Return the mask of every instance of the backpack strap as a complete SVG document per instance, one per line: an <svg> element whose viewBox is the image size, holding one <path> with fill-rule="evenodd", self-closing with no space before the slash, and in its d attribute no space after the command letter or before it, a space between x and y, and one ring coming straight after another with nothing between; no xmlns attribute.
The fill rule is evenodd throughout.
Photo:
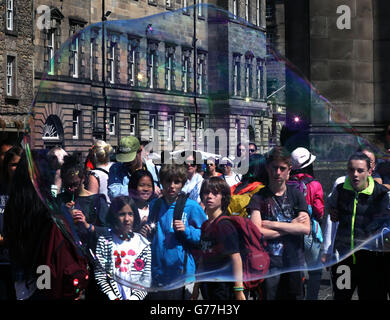
<svg viewBox="0 0 390 320"><path fill-rule="evenodd" d="M163 199L161 198L160 198L156 200L149 215L149 219L148 220L152 223L157 223L157 218L160 211Z"/></svg>
<svg viewBox="0 0 390 320"><path fill-rule="evenodd" d="M176 202L173 215L173 220L181 220L184 210L185 204L189 195L189 194L184 193L180 193L176 201ZM188 255L188 249L184 248L184 242L183 242L181 233L175 231L176 238L181 242L183 243L183 246L185 253L183 264L183 269L182 274L186 274Z"/></svg>
<svg viewBox="0 0 390 320"><path fill-rule="evenodd" d="M109 174L110 173L106 170L102 168L95 168L94 170L102 171L103 172L107 174L108 176Z"/></svg>
<svg viewBox="0 0 390 320"><path fill-rule="evenodd" d="M174 210L173 217L174 220L181 220L184 210L185 204L187 200L188 196L188 194L184 193L180 193L177 199Z"/></svg>

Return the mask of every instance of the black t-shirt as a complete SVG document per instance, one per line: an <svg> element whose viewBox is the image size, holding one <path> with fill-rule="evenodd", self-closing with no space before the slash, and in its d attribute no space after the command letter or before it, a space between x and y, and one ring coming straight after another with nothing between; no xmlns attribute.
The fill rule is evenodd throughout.
<svg viewBox="0 0 390 320"><path fill-rule="evenodd" d="M267 186L263 188L253 196L247 207L247 211L256 210L260 211L262 220L278 221L283 222L290 222L297 217L300 211L308 212L308 207L304 196L296 187L287 185L287 191L281 196L275 196ZM271 258L274 256L278 256L283 258L284 267L289 267L303 265L304 261L303 250L304 250L303 235L285 235L275 239L268 239L266 248Z"/></svg>

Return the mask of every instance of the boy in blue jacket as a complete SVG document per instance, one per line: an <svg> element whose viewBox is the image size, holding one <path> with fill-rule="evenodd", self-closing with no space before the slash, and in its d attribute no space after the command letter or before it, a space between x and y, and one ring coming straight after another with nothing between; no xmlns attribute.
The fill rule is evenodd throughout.
<svg viewBox="0 0 390 320"><path fill-rule="evenodd" d="M174 209L181 190L187 179L187 171L185 165L171 164L164 164L161 168L159 175L161 183L163 187L162 191L163 197L155 201L153 206L150 211L148 223L142 229L141 234L150 237L153 233L152 246L152 282L155 289L162 288L159 292L149 294L149 299L164 300L181 300L189 297L190 292L186 292L185 285L187 283L195 281L195 259L191 253L191 249L200 243L201 225L207 220L207 216L201 207L196 201L189 199L186 200L181 220L174 220ZM155 219L153 216L152 212L156 212ZM157 211L155 206L160 209Z"/></svg>

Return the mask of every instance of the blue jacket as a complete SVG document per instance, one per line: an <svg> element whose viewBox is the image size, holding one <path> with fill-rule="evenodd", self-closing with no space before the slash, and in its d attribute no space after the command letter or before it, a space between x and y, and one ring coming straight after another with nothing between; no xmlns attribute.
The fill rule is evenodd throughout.
<svg viewBox="0 0 390 320"><path fill-rule="evenodd" d="M182 216L182 220L185 225L185 231L179 241L173 227L173 213L176 202L172 204L168 207L167 203L163 199L155 201L153 205L161 201L161 208L157 216L156 231L152 241L152 274L153 286L168 286L173 289L181 286L186 282L190 282L195 280L195 261L189 249L193 246L198 245L200 241L201 229L203 222L207 220L207 216L199 204L195 200L187 199ZM186 275L183 275L185 255L185 247L187 251Z"/></svg>

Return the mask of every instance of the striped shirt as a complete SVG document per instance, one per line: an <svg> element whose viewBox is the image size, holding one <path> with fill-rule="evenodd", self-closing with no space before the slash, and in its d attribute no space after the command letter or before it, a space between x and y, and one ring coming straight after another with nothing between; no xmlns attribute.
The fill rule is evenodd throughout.
<svg viewBox="0 0 390 320"><path fill-rule="evenodd" d="M110 300L143 300L148 292L143 289L150 287L151 281L151 249L149 241L137 233L128 241L121 240L116 235L111 233L111 235L99 237L96 250L97 265L95 268L95 278L100 289L108 296Z"/></svg>

